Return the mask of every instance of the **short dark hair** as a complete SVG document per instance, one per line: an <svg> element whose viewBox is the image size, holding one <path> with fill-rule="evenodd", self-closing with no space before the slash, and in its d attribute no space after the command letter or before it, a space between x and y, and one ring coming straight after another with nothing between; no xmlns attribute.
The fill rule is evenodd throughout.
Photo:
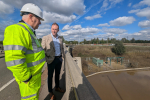
<svg viewBox="0 0 150 100"><path fill-rule="evenodd" d="M52 24L52 26L55 25L57 25L59 30L59 26L56 22Z"/></svg>

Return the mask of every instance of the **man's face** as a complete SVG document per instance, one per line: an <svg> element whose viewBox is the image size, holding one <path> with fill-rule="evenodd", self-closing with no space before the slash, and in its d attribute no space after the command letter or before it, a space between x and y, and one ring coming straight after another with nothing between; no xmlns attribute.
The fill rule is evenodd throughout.
<svg viewBox="0 0 150 100"><path fill-rule="evenodd" d="M52 25L51 29L52 35L56 37L59 30L58 26L56 25Z"/></svg>
<svg viewBox="0 0 150 100"><path fill-rule="evenodd" d="M36 29L38 29L38 28L41 23L40 18L33 15L32 19L33 23L33 27L34 31Z"/></svg>

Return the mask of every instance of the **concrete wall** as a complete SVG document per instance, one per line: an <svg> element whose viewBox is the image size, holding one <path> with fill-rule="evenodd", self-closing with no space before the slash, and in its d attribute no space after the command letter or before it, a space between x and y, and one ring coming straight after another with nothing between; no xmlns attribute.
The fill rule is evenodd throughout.
<svg viewBox="0 0 150 100"><path fill-rule="evenodd" d="M100 98L94 89L89 82L85 76L82 72L81 70L73 60L66 48L64 48L65 56L65 61L64 65L65 67L65 71L66 87L66 92L67 100L101 100Z"/></svg>

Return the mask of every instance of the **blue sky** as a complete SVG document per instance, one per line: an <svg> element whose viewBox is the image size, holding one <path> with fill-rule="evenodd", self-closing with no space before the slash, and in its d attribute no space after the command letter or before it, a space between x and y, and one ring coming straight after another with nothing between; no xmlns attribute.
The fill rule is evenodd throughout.
<svg viewBox="0 0 150 100"><path fill-rule="evenodd" d="M3 40L4 36L4 29L9 25L14 24L21 20L20 11L21 7L26 3L33 3L37 5L42 9L43 13L43 18L45 19L36 31L37 35L38 38L42 38L42 37L51 33L51 25L53 22L57 22L59 24L60 28L59 35L64 36L65 40L72 41L74 40L81 41L84 39L89 40L95 38L103 39L112 38L120 39L124 38L128 38L129 40L133 38L143 40L150 40L150 0L12 0L0 0L0 40Z"/></svg>

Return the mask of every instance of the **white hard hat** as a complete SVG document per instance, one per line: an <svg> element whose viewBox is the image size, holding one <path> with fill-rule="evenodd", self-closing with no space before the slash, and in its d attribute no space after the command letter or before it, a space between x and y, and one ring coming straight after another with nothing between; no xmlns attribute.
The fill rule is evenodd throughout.
<svg viewBox="0 0 150 100"><path fill-rule="evenodd" d="M21 13L28 12L33 14L41 18L42 21L44 21L43 16L43 14L40 8L36 5L32 3L28 3L24 5L20 11Z"/></svg>

